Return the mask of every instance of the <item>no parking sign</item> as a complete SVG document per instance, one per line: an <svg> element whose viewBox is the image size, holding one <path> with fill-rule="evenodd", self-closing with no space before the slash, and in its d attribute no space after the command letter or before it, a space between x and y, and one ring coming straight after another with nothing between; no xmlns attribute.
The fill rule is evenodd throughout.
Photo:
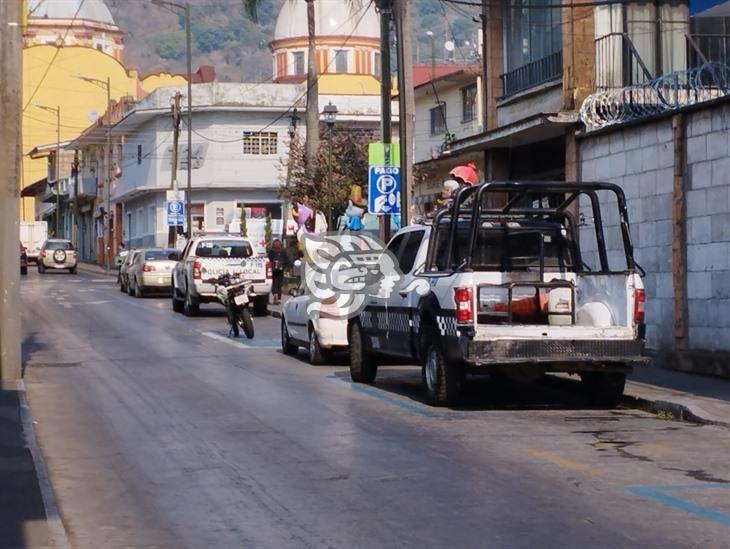
<svg viewBox="0 0 730 549"><path fill-rule="evenodd" d="M375 215L396 214L400 214L400 168L396 166L370 166L369 171L369 184L368 209L369 213Z"/></svg>

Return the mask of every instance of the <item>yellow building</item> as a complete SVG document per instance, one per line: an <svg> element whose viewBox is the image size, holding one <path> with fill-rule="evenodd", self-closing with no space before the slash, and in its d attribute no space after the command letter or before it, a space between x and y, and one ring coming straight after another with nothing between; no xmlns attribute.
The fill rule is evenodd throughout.
<svg viewBox="0 0 730 549"><path fill-rule="evenodd" d="M102 0L28 0L28 20L24 39L23 62L23 94L22 148L24 155L37 146L56 142L57 121L55 112L40 108L39 105L60 110L60 136L62 141L73 139L107 111L106 81L109 80L111 100L117 100L124 96L138 99L156 87L185 84L184 76L166 73L156 74L140 79L137 70L123 66L123 32L116 26L109 10ZM20 185L22 189L47 175L47 162L45 158L34 159L24 156ZM33 220L35 215L34 198L23 198L21 208L22 220ZM98 85L78 77L100 81Z"/></svg>

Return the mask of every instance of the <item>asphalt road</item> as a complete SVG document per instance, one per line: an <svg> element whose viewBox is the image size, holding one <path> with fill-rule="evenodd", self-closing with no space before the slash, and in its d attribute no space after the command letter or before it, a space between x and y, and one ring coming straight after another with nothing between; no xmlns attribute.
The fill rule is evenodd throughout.
<svg viewBox="0 0 730 549"><path fill-rule="evenodd" d="M168 298L134 299L120 293L111 278L51 273L40 277L33 268L22 289L26 385L35 427L71 544L80 548L151 547L227 548L349 547L557 547L730 547L730 430L670 421L635 410L591 410L570 383L496 384L484 378L470 381L465 405L458 409L433 409L422 403L419 370L410 367L384 370L373 387L351 385L345 361L325 367L311 367L303 350L298 357L285 357L278 349L278 319L256 319L256 339L228 340L226 323L218 307L205 307L202 317L191 319L172 313Z"/></svg>

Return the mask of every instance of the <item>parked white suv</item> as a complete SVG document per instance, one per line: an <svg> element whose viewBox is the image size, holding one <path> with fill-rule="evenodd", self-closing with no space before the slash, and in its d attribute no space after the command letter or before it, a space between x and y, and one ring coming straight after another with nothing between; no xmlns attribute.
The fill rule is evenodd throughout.
<svg viewBox="0 0 730 549"><path fill-rule="evenodd" d="M54 270L67 270L72 274L76 274L77 270L77 253L71 241L63 239L49 239L42 245L38 258L38 269L40 274L44 273L47 269Z"/></svg>
<svg viewBox="0 0 730 549"><path fill-rule="evenodd" d="M218 302L214 285L210 280L225 274L242 274L253 283L253 296L254 314L262 316L267 314L269 296L272 285L272 273L270 261L265 257L255 256L250 241L246 238L227 235L203 235L194 238L188 242L182 253L182 257L173 270L172 283L172 307L175 312L182 312L189 317L197 314L201 303Z"/></svg>

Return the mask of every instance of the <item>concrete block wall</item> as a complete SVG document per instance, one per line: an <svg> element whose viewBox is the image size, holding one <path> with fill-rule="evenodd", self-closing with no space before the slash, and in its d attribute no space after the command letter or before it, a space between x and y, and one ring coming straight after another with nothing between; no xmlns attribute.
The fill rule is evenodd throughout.
<svg viewBox="0 0 730 549"><path fill-rule="evenodd" d="M672 282L672 204L674 151L671 118L667 117L631 127L617 127L609 132L583 138L579 142L581 177L582 181L599 180L618 183L626 194L636 259L648 273L644 280L647 293L647 337L649 346L660 351L674 350L674 292ZM687 349L691 351L730 351L730 106L726 102L685 114L687 249L687 283L688 331ZM582 201L583 215L591 216ZM582 229L582 239L587 229Z"/></svg>
<svg viewBox="0 0 730 549"><path fill-rule="evenodd" d="M671 252L672 230L672 198L674 157L672 140L673 136L670 118L641 126L615 130L595 136L588 136L579 142L581 177L582 181L604 181L618 184L626 195L636 260L645 270L647 333L648 345L655 349L673 349L674 311ZM623 249L619 236L617 208L608 196L602 197L602 213L610 266L621 266L620 259ZM592 227L581 228L581 240L593 247ZM587 208L587 200L581 200L581 211L589 220L593 216Z"/></svg>
<svg viewBox="0 0 730 549"><path fill-rule="evenodd" d="M730 351L730 138L730 105L724 104L692 113L687 116L687 240L689 340L691 350Z"/></svg>

